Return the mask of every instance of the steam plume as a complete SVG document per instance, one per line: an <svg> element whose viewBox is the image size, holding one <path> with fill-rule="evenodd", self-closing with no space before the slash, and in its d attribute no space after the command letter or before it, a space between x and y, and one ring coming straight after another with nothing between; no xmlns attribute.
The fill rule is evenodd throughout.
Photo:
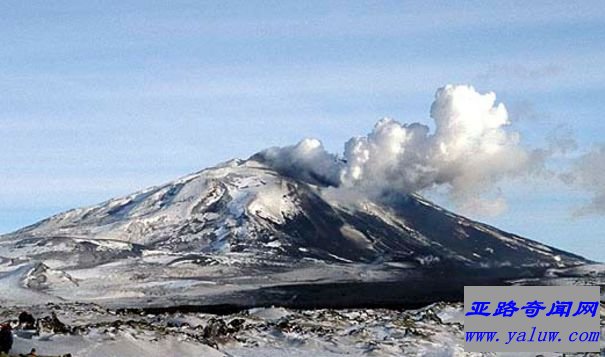
<svg viewBox="0 0 605 357"><path fill-rule="evenodd" d="M306 139L294 146L269 149L257 154L276 169L284 173L306 180L323 181L335 186L348 188L370 196L376 196L394 193L414 193L438 187L445 188L452 200L460 206L496 210L503 210L504 202L501 197L491 200L483 198L501 179L529 173L541 161L540 154L526 150L521 146L519 133L509 130L509 118L505 105L496 103L496 95L492 92L480 94L470 85L448 85L437 90L429 113L435 124L433 133L427 125L419 123L403 123L387 118L378 121L371 132L367 135L350 139L345 145L342 157L327 152L318 140Z"/></svg>

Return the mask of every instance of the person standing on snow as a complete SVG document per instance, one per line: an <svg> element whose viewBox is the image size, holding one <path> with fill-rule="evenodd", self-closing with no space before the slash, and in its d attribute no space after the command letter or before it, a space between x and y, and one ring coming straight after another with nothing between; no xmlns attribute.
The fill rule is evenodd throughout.
<svg viewBox="0 0 605 357"><path fill-rule="evenodd" d="M10 325L11 324L3 324L0 328L0 352L8 353L12 347L13 343L12 329Z"/></svg>

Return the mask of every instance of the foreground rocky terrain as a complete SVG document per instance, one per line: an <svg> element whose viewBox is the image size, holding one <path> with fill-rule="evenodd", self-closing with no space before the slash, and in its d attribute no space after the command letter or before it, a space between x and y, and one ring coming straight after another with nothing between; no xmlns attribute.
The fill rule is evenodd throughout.
<svg viewBox="0 0 605 357"><path fill-rule="evenodd" d="M16 330L14 354L27 353L33 347L42 355L102 356L313 356L361 355L366 356L457 356L506 355L465 353L463 349L463 317L461 304L438 303L420 309L410 310L366 309L344 309L294 310L282 308L257 308L226 315L216 315L200 313L171 313L153 314L143 311L117 311L90 304L51 304L29 308L31 313L40 320L37 332ZM21 310L15 308L0 310L0 321L15 319ZM601 320L605 323L605 306L601 305ZM555 353L544 356L560 356ZM601 352L605 353L605 343ZM531 357L537 354L524 354Z"/></svg>

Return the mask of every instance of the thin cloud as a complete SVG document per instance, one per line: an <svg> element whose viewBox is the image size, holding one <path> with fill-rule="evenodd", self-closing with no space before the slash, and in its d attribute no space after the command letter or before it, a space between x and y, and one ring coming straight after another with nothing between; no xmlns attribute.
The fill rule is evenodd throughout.
<svg viewBox="0 0 605 357"><path fill-rule="evenodd" d="M537 80L559 76L564 72L564 67L554 64L549 64L537 66L531 66L520 64L494 64L489 66L487 70L477 76L477 80L489 82L490 81L502 78L512 78L520 80Z"/></svg>
<svg viewBox="0 0 605 357"><path fill-rule="evenodd" d="M590 193L592 197L589 203L577 209L574 213L575 216L584 216L605 214L605 174L605 144L602 144L583 154L573 161L572 168L560 176L567 183L582 190Z"/></svg>

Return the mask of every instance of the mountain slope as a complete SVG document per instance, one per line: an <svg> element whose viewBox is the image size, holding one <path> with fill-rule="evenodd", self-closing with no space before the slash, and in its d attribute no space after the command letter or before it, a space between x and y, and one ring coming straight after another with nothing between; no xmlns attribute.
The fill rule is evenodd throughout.
<svg viewBox="0 0 605 357"><path fill-rule="evenodd" d="M486 277L525 278L540 274L549 268L567 268L587 263L583 258L497 229L451 213L415 195L392 197L380 202L363 199L343 190L309 184L281 174L259 161L252 159L246 161L234 160L158 187L151 188L97 205L65 212L0 238L0 274L13 279L26 263L38 272L53 272L52 276L70 277L28 285L39 300L41 292L49 297L70 300L108 300L135 303L143 300L151 304L192 302L210 304L214 301L224 301L227 293L237 302L257 295L250 293L243 297L240 292L294 284L302 285L323 283L403 281L411 278L423 280L427 271L464 285L464 278L474 275L474 269L482 269Z"/></svg>

